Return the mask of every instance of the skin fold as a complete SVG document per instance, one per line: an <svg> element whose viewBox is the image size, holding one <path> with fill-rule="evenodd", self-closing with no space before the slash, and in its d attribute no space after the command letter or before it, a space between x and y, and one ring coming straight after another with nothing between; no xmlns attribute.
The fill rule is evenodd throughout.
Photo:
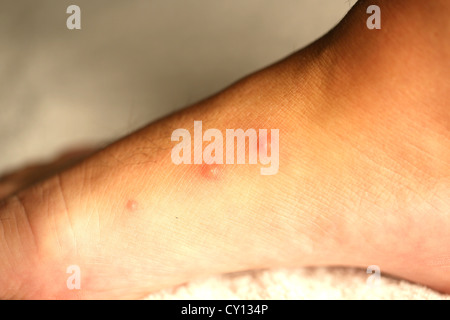
<svg viewBox="0 0 450 320"><path fill-rule="evenodd" d="M8 191L0 206L0 298L27 298L66 299L93 298L140 298L153 291L212 274L264 268L310 266L379 266L382 272L425 285L442 292L450 292L449 262L450 222L450 47L450 1L376 0L358 2L341 23L328 34L303 50L245 78L219 93L179 112L153 123L99 151L73 166L33 183L29 181ZM195 120L201 120L204 128L215 128L224 133L227 128L280 129L279 169L277 175L263 176L256 165L223 165L211 172L202 165L176 165L171 161L172 132L181 127L193 132ZM366 28L367 6L379 5L382 12L382 30L370 30ZM81 290L68 290L66 268L75 264L81 269L82 285Z"/></svg>

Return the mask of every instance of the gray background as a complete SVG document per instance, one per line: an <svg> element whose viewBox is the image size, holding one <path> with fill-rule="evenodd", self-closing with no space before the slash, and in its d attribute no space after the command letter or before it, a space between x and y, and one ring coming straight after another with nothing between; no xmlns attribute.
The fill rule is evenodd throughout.
<svg viewBox="0 0 450 320"><path fill-rule="evenodd" d="M93 0L26 0L0 0L0 172L35 161L45 161L72 147L95 143L105 143L132 131L153 120L214 93L243 76L269 64L305 46L330 30L345 14L355 1L339 0ZM66 28L66 9L71 3L81 7L82 30L72 32Z"/></svg>

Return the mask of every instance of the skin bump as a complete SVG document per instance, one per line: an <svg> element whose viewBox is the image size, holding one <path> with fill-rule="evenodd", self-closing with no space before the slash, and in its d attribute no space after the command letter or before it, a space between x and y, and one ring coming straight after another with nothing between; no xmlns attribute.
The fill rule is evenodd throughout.
<svg viewBox="0 0 450 320"><path fill-rule="evenodd" d="M204 178L210 180L217 180L221 178L223 174L223 165L215 164L205 164L205 163L200 166L200 175Z"/></svg>
<svg viewBox="0 0 450 320"><path fill-rule="evenodd" d="M129 211L133 212L137 210L138 208L138 203L134 200L129 200L126 205L126 209Z"/></svg>

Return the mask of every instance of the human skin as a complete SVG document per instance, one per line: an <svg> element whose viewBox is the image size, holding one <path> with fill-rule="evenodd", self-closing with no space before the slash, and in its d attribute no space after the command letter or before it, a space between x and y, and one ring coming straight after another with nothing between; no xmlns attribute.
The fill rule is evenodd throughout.
<svg viewBox="0 0 450 320"><path fill-rule="evenodd" d="M308 47L275 64L240 81L216 95L148 126L107 147L80 163L19 191L3 200L0 211L0 298L33 298L64 299L91 298L140 298L151 292L207 275L263 268L310 266L379 266L382 272L425 285L442 292L450 292L450 199L450 81L448 74L450 67L450 2L443 0L423 1L413 0L359 2L333 31ZM193 131L194 120L203 120L203 128L216 128L224 132L228 128L280 129L280 166L277 175L263 176L256 165L221 165L219 179L207 179L199 165L175 165L171 159L171 133L180 127ZM373 3L381 7L382 30L368 30L366 8ZM81 290L69 290L66 285L69 265L79 265L81 272Z"/></svg>

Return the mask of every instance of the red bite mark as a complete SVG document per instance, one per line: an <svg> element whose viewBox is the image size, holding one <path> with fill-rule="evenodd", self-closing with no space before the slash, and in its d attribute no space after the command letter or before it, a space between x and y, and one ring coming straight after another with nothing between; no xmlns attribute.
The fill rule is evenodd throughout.
<svg viewBox="0 0 450 320"><path fill-rule="evenodd" d="M133 212L137 210L138 208L138 204L137 202L133 200L129 200L126 205L127 210Z"/></svg>
<svg viewBox="0 0 450 320"><path fill-rule="evenodd" d="M200 167L200 172L201 176L207 179L211 180L215 180L219 179L222 175L223 167L223 165L215 164L202 164Z"/></svg>
<svg viewBox="0 0 450 320"><path fill-rule="evenodd" d="M250 148L249 152L252 153L256 153L256 154L259 160L261 157L270 156L271 154L271 135L267 134L264 134L260 133L258 137L257 143L255 145L251 145Z"/></svg>
<svg viewBox="0 0 450 320"><path fill-rule="evenodd" d="M261 155L265 156L269 156L271 153L271 141L267 141L261 140L259 141L258 142L258 156Z"/></svg>

